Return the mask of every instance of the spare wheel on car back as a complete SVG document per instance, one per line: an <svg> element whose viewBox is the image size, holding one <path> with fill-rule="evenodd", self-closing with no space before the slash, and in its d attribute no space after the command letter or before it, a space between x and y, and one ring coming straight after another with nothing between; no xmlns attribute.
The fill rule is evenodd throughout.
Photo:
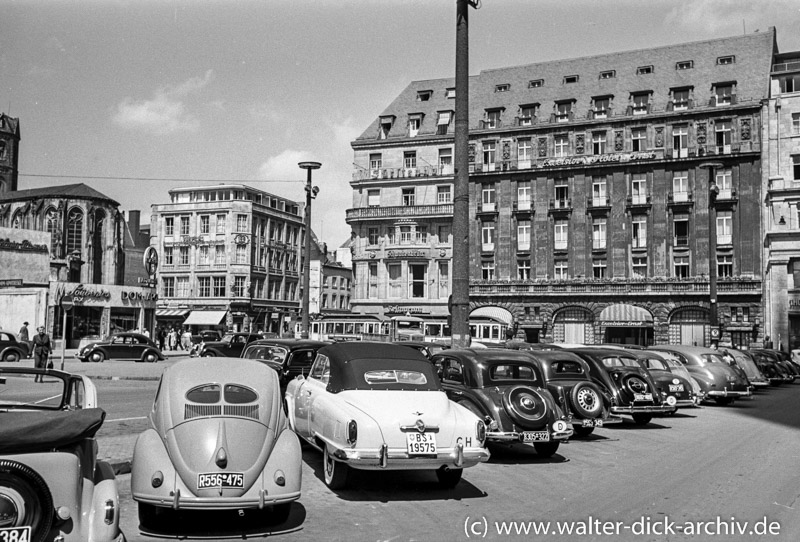
<svg viewBox="0 0 800 542"><path fill-rule="evenodd" d="M650 393L652 392L649 385L644 378L636 374L630 374L623 377L623 384L628 392L634 395Z"/></svg>
<svg viewBox="0 0 800 542"><path fill-rule="evenodd" d="M539 422L545 417L548 411L547 403L542 394L534 388L523 386L517 386L507 389L503 394L503 405L506 411L512 419L523 427L528 427L532 424Z"/></svg>
<svg viewBox="0 0 800 542"><path fill-rule="evenodd" d="M596 418L601 416L603 411L603 405L602 394L598 387L592 383L588 382L581 382L573 387L570 393L571 404L576 414L583 418Z"/></svg>
<svg viewBox="0 0 800 542"><path fill-rule="evenodd" d="M53 519L53 501L51 493L46 482L36 471L24 464L11 460L0 460L0 527L8 528L30 526L32 533L32 541L43 540L50 530Z"/></svg>

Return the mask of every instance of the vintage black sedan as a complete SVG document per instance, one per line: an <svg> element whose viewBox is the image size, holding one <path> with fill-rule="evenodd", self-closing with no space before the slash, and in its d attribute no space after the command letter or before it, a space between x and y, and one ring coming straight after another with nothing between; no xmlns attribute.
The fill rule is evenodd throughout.
<svg viewBox="0 0 800 542"><path fill-rule="evenodd" d="M105 340L89 343L77 351L75 356L83 362L102 362L107 359L132 360L143 362L155 362L166 359L153 340L143 334L130 332L113 334Z"/></svg>
<svg viewBox="0 0 800 542"><path fill-rule="evenodd" d="M549 457L556 453L561 441L568 439L572 435L571 420L547 389L539 367L528 353L501 349L468 349L444 350L433 356L432 361L436 367L444 389L451 400L462 405L484 419L488 425L487 442L496 443L532 445L540 456Z"/></svg>
<svg viewBox="0 0 800 542"><path fill-rule="evenodd" d="M29 345L26 343L18 341L16 336L12 332L8 331L0 330L0 361L11 362L17 362L29 356Z"/></svg>
<svg viewBox="0 0 800 542"><path fill-rule="evenodd" d="M277 371L281 389L284 390L289 381L300 375L307 376L318 350L331 342L302 339L261 339L249 344L242 353L242 358L258 360Z"/></svg>
<svg viewBox="0 0 800 542"><path fill-rule="evenodd" d="M661 355L649 350L629 350L630 354L636 357L640 366L648 370L661 394L666 396L667 404L680 408L691 408L698 407L701 401L701 396L694 393L692 384L683 376L673 371L670 365Z"/></svg>
<svg viewBox="0 0 800 542"><path fill-rule="evenodd" d="M587 361L593 381L601 386L612 397L611 413L629 415L637 425L646 425L651 421L654 415L674 412L675 407L668 404L656 385L648 371L640 366L634 355L621 349L584 347L568 349Z"/></svg>
<svg viewBox="0 0 800 542"><path fill-rule="evenodd" d="M223 336L221 340L202 343L199 350L199 357L240 357L245 347L254 341L263 339L258 333L237 332L239 333L228 333Z"/></svg>
<svg viewBox="0 0 800 542"><path fill-rule="evenodd" d="M549 351L529 351L528 353L539 365L547 388L562 408L572 417L573 429L576 436L589 436L596 427L622 422L621 418L610 413L611 406L611 397L592 381L587 363L575 354L558 349Z"/></svg>

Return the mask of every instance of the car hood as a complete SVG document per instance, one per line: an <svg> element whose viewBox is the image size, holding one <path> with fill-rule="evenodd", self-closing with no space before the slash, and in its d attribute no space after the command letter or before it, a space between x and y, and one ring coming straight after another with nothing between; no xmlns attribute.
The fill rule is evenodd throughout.
<svg viewBox="0 0 800 542"><path fill-rule="evenodd" d="M419 420L427 427L439 427L436 436L438 446L454 446L456 436L464 436L464 424L457 428L459 421L453 405L444 392L436 391L356 390L341 392L342 398L349 406L363 414L380 433L384 442L390 447L406 447L406 432L401 427L414 428ZM358 418L359 426L359 440L365 433L361 427L362 420ZM474 427L470 427L470 436L474 436Z"/></svg>

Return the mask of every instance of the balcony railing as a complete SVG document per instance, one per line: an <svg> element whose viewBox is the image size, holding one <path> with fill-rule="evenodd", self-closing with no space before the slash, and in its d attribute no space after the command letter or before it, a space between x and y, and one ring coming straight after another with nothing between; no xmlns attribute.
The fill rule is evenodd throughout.
<svg viewBox="0 0 800 542"><path fill-rule="evenodd" d="M445 217L453 215L454 205L452 204L432 205L402 206L382 207L369 207L355 208L346 210L346 222L369 219L384 218L409 217Z"/></svg>
<svg viewBox="0 0 800 542"><path fill-rule="evenodd" d="M624 280L612 279L522 280L470 280L469 292L471 296L489 295L494 296L501 295L546 294L562 295L572 293L588 293L611 296L630 293L639 294L646 292L665 295L669 295L675 292L700 294L707 296L710 290L708 277L689 277L681 279L648 279ZM763 281L745 277L722 278L717 281L717 292L734 295L759 292Z"/></svg>

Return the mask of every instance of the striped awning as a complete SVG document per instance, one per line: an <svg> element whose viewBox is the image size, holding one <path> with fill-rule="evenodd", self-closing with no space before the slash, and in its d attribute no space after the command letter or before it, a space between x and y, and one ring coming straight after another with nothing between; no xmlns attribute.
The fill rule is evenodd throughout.
<svg viewBox="0 0 800 542"><path fill-rule="evenodd" d="M481 307L474 310L470 313L470 319L475 318L487 318L509 325L513 322L513 316L509 311L501 307L489 306Z"/></svg>
<svg viewBox="0 0 800 542"><path fill-rule="evenodd" d="M180 318L185 316L189 313L189 309L156 309L156 318Z"/></svg>
<svg viewBox="0 0 800 542"><path fill-rule="evenodd" d="M208 325L215 326L220 324L227 314L226 310L218 311L202 311L196 310L192 312L184 322L184 325Z"/></svg>
<svg viewBox="0 0 800 542"><path fill-rule="evenodd" d="M600 314L598 321L602 324L608 326L652 326L653 320L652 314L645 309L627 304L614 304L605 308Z"/></svg>

